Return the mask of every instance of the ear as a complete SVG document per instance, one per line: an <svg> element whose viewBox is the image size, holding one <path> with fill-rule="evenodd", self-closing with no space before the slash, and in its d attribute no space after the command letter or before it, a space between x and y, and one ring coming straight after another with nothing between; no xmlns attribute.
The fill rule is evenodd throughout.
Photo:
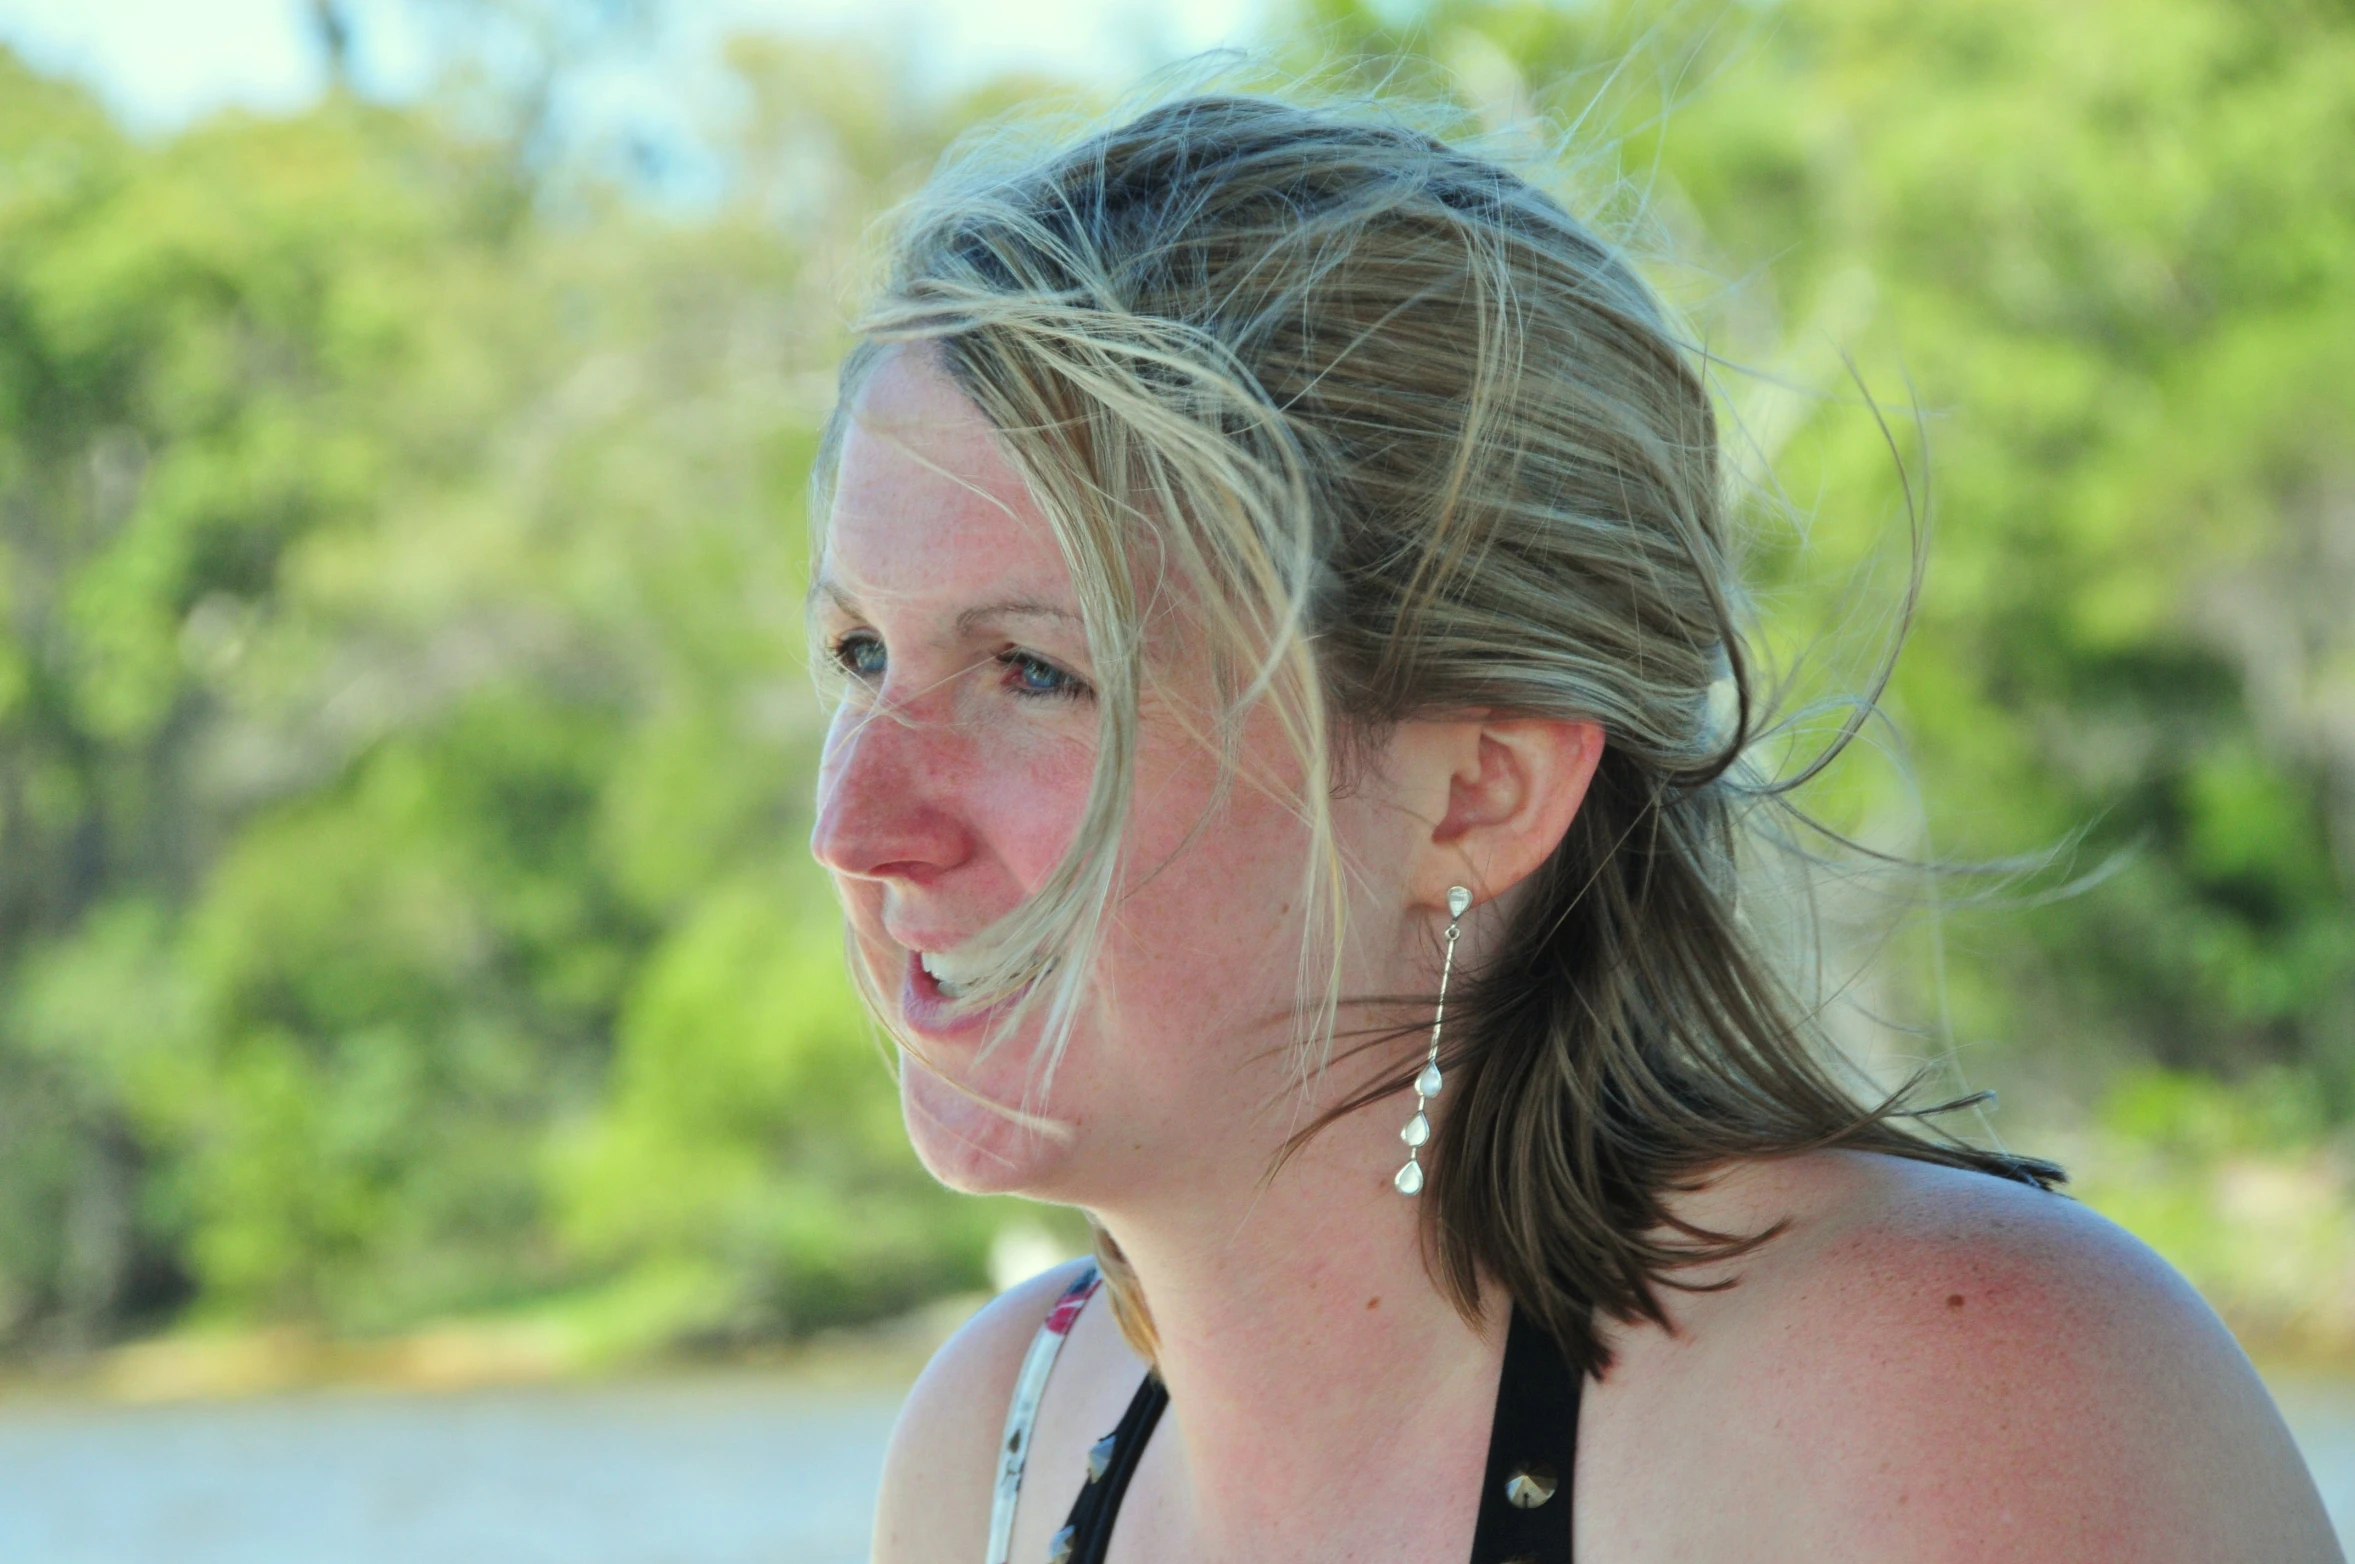
<svg viewBox="0 0 2355 1564"><path fill-rule="evenodd" d="M1595 721L1494 716L1451 721L1402 723L1399 735L1409 790L1420 795L1418 816L1433 823L1420 836L1407 888L1414 906L1444 907L1450 886L1468 886L1479 905L1498 898L1535 872L1559 847L1583 799L1604 750L1604 728Z"/></svg>

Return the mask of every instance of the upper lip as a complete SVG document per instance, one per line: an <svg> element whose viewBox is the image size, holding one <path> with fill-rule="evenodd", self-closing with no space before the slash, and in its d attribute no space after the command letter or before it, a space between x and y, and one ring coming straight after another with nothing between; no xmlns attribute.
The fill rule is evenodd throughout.
<svg viewBox="0 0 2355 1564"><path fill-rule="evenodd" d="M918 954L940 954L952 951L965 941L966 936L951 937L934 933L903 932L887 926L884 931L887 937L910 952Z"/></svg>

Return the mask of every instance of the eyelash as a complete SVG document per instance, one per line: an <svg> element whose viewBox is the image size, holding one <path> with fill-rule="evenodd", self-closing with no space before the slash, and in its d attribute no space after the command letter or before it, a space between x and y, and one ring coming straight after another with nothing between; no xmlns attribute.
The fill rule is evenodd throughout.
<svg viewBox="0 0 2355 1564"><path fill-rule="evenodd" d="M1033 700L1079 700L1093 695L1092 688L1082 679L1046 659L1015 647L997 653L994 660L1018 676L1011 689L1018 698ZM857 659L864 648L882 652L882 642L869 632L854 631L835 639L830 646L830 654L837 665L854 678L873 678L883 671L879 668L861 670ZM1022 675L1044 674L1059 682L1048 688L1032 688L1021 682Z"/></svg>

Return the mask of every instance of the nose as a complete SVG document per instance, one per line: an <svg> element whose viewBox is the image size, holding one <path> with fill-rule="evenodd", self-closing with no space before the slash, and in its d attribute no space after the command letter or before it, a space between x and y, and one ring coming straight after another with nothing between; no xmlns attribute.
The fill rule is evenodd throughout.
<svg viewBox="0 0 2355 1564"><path fill-rule="evenodd" d="M955 778L964 770L958 737L950 724L928 721L885 706L846 706L838 710L829 729L819 777L810 849L821 864L839 875L870 880L924 883L968 860L973 841L954 807Z"/></svg>

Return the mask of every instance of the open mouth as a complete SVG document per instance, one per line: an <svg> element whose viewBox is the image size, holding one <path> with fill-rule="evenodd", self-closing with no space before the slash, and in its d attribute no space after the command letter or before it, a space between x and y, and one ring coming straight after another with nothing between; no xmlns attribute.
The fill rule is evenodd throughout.
<svg viewBox="0 0 2355 1564"><path fill-rule="evenodd" d="M925 1033L948 1034L984 1029L1023 999L1029 988L1026 984L996 1002L969 1013L957 1013L957 1006L977 987L978 971L973 965L960 961L954 952L909 950L902 990L902 1014L910 1025ZM1052 960L1040 969L1038 977L1054 970Z"/></svg>
<svg viewBox="0 0 2355 1564"><path fill-rule="evenodd" d="M918 1032L940 1038L984 1031L1002 1007L995 1005L967 1013L959 1013L957 1006L972 989L973 973L960 967L950 954L911 950L907 951L900 1005L903 1020Z"/></svg>

